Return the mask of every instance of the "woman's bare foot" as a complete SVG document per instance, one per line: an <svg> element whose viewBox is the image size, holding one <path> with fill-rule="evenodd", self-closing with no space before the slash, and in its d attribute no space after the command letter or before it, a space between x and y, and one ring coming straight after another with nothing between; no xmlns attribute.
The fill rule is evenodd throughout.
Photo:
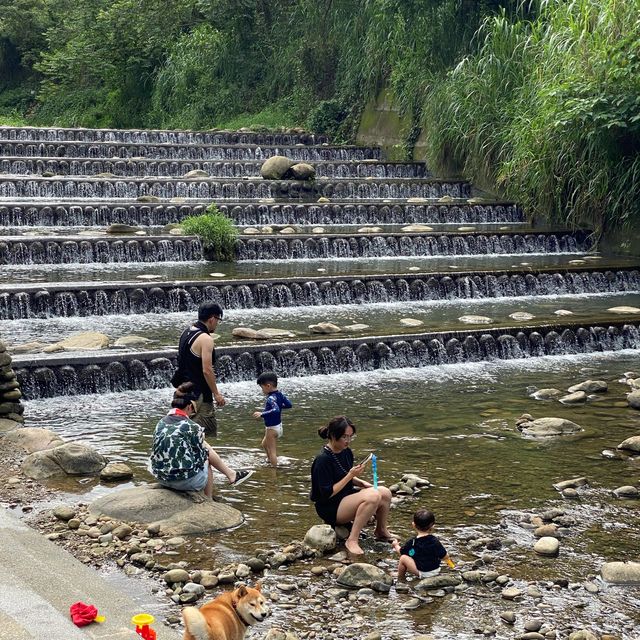
<svg viewBox="0 0 640 640"><path fill-rule="evenodd" d="M364 552L356 540L347 539L345 542L345 547L348 552L353 555L363 555Z"/></svg>
<svg viewBox="0 0 640 640"><path fill-rule="evenodd" d="M390 543L394 540L398 540L398 536L387 529L383 530L378 531L378 530L374 531L374 536L376 540Z"/></svg>

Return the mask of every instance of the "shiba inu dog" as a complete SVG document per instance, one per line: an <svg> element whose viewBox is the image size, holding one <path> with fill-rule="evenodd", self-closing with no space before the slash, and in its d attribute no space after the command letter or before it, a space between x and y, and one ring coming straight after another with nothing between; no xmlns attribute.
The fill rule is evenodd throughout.
<svg viewBox="0 0 640 640"><path fill-rule="evenodd" d="M252 625L265 620L269 613L265 599L261 592L261 586L259 582L254 589L243 585L233 591L224 593L200 608L190 607L183 608L183 617L185 625L184 640L243 640L248 629Z"/></svg>

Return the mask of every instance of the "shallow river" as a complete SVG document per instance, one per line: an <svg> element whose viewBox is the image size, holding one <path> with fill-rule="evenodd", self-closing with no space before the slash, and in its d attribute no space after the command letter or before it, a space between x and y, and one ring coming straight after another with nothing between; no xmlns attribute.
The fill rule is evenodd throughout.
<svg viewBox="0 0 640 640"><path fill-rule="evenodd" d="M391 485L406 471L428 477L434 485L392 511L392 528L403 538L409 537L412 511L426 505L437 513L438 533L456 561L475 559L465 543L471 534L480 532L511 538L515 543L492 553L492 567L518 581L566 579L579 584L598 571L602 561L640 558L640 504L612 498L611 489L639 482L640 462L604 459L601 452L640 432L640 414L626 406L625 393L629 388L617 382L625 370L640 370L639 353L630 351L607 355L552 357L526 361L470 364L281 380L280 388L290 396L295 408L284 414L285 436L279 443L280 469L267 469L259 445L263 427L249 416L263 402L255 383L228 384L221 388L229 404L219 411L220 435L214 446L232 466L257 469L254 477L237 490L218 484L221 497L243 511L247 522L237 529L197 542L189 559L206 569L251 556L256 548L278 548L302 536L318 520L308 499L310 462L322 444L315 431L326 418L345 412L357 424L357 439L351 444L357 458L372 450L378 455L380 480ZM29 425L51 428L67 439L87 441L111 458L128 462L136 471L136 481L147 481L146 461L155 424L169 406L169 389L97 396L63 397L26 403ZM352 614L362 616L361 631L376 627L392 637L409 638L415 632L431 632L438 638L471 638L475 627L498 626L498 637L513 637L513 629L499 626L498 613L504 609L534 610L531 599L519 605L499 601L499 593L488 598L450 595L408 612L399 609L403 597L393 591ZM564 597L562 592L550 591L537 611L551 620L567 619L630 639L640 636L629 630L640 618L640 588L604 587L598 598ZM517 524L520 510L537 511L552 506L565 506L579 523L562 542L559 559L538 558L532 553L533 535ZM610 389L598 402L572 407L553 401L535 401L528 396L531 387L567 387L588 378L608 380ZM585 428L578 435L541 441L524 438L515 428L515 419L526 411L536 417L555 416L571 419ZM277 612L274 620L304 628L310 623L340 619L339 613L319 613L309 607ZM578 502L563 501L551 483L584 475L591 484ZM74 483L60 487L73 494L90 491L83 502L110 490L96 483ZM363 544L372 558L391 558L385 547ZM309 598L322 599L321 584L309 587ZM288 574L309 575L296 565Z"/></svg>

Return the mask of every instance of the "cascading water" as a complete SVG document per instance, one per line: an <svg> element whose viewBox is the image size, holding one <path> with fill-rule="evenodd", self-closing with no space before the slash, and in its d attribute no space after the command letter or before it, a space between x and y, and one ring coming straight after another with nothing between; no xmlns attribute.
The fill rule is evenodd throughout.
<svg viewBox="0 0 640 640"><path fill-rule="evenodd" d="M63 285L39 285L21 289L0 291L0 320L57 317L195 311L202 300L216 301L228 309L283 307L324 306L339 304L386 303L390 302L465 299L485 299L524 296L612 293L640 291L640 270L628 270L537 273L434 274L425 276L404 274L382 280L371 277L332 278L328 279L273 281L268 284L259 282L246 283L239 281L227 284L192 283L189 287L171 283L142 286L138 284L122 285L97 284L66 291Z"/></svg>
<svg viewBox="0 0 640 640"><path fill-rule="evenodd" d="M438 334L418 334L411 336L291 343L284 345L261 345L253 347L220 347L217 351L216 371L221 382L253 380L260 371L273 370L283 377L333 374L356 371L370 371L383 368L416 367L493 360L504 360L640 348L640 332L638 324L619 324L603 326L538 327L534 329L499 329ZM157 388L167 386L175 368L175 351L98 357L88 364L85 358L74 364L72 358L62 362L55 359L30 361L19 357L13 362L21 387L27 399L86 393L102 393L127 389Z"/></svg>
<svg viewBox="0 0 640 640"><path fill-rule="evenodd" d="M461 203L437 204L333 203L329 204L311 203L255 203L229 204L221 203L218 208L239 225L303 224L310 225L341 224L482 223L519 223L524 221L522 210L514 204L465 204ZM112 223L121 223L133 225L163 225L180 220L187 216L201 214L206 208L206 204L146 204L142 203L68 204L49 205L45 204L4 204L0 202L0 226L77 226L108 225Z"/></svg>

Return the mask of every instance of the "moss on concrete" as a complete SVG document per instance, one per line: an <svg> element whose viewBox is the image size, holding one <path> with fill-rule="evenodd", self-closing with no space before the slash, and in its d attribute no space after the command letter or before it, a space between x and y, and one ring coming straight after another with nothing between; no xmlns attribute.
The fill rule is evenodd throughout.
<svg viewBox="0 0 640 640"><path fill-rule="evenodd" d="M384 158L390 161L407 160L404 142L411 127L411 114L401 114L399 110L395 105L392 93L389 89L382 89L375 98L368 103L363 111L356 139L356 144L380 146L383 150Z"/></svg>

